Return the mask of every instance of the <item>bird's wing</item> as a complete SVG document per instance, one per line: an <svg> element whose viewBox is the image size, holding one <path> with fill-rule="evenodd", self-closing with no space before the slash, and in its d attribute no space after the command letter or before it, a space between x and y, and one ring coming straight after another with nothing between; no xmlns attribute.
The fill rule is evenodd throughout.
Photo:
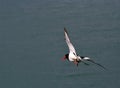
<svg viewBox="0 0 120 88"><path fill-rule="evenodd" d="M71 53L72 51L74 55L76 55L76 51L74 47L69 38L68 33L65 27L64 29L65 39L67 44L69 48L69 50Z"/></svg>
<svg viewBox="0 0 120 88"><path fill-rule="evenodd" d="M106 70L107 70L105 67L98 63L97 63L94 61L90 59L86 60L89 61L101 67Z"/></svg>

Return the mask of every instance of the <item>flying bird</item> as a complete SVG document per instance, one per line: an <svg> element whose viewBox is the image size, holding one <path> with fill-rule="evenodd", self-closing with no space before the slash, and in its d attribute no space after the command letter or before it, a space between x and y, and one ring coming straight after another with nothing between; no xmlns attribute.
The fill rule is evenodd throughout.
<svg viewBox="0 0 120 88"><path fill-rule="evenodd" d="M79 65L77 64L81 62L85 64L85 65L89 65L89 64L85 62L87 61L92 62L93 63L105 69L107 69L105 67L98 63L97 63L89 58L90 57L86 57L77 55L76 51L72 43L71 42L66 28L64 28L64 30L65 40L67 44L69 49L69 53L65 54L63 58L61 59L66 60L66 59L71 62L72 62L77 66Z"/></svg>

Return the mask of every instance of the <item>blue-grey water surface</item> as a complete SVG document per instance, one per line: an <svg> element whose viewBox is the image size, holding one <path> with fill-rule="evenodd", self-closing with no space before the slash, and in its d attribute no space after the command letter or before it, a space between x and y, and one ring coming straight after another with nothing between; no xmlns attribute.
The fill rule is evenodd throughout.
<svg viewBox="0 0 120 88"><path fill-rule="evenodd" d="M120 88L120 0L5 0L1 0L0 3L0 88ZM62 61L61 59L64 55L64 54L68 53L68 48L65 42L64 38L64 34L63 30L65 26L67 28L70 36L70 38L74 45L78 54L83 56L86 55L90 57L97 62L98 62L105 66L109 70L105 70L91 63L90 66L86 66L83 64L81 62L77 68L73 63L66 61Z"/></svg>

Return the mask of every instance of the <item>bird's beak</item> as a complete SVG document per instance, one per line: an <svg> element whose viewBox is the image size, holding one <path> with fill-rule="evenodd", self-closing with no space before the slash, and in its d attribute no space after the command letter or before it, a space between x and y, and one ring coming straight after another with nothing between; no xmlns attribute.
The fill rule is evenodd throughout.
<svg viewBox="0 0 120 88"><path fill-rule="evenodd" d="M66 59L65 55L62 59L62 61L66 60Z"/></svg>

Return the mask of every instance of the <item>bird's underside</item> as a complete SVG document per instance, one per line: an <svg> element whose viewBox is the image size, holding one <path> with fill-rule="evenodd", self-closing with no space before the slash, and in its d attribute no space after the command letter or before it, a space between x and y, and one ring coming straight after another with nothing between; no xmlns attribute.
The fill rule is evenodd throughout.
<svg viewBox="0 0 120 88"><path fill-rule="evenodd" d="M95 62L88 57L85 57L81 56L81 57L76 54L76 51L74 47L69 38L69 36L66 28L64 28L64 30L65 40L69 49L69 54L66 55L69 55L65 58L67 58L67 60L71 61L78 66L78 63L82 62L83 63L86 65L89 65L86 61L92 62L93 63L105 69L107 69L105 67L100 64Z"/></svg>

